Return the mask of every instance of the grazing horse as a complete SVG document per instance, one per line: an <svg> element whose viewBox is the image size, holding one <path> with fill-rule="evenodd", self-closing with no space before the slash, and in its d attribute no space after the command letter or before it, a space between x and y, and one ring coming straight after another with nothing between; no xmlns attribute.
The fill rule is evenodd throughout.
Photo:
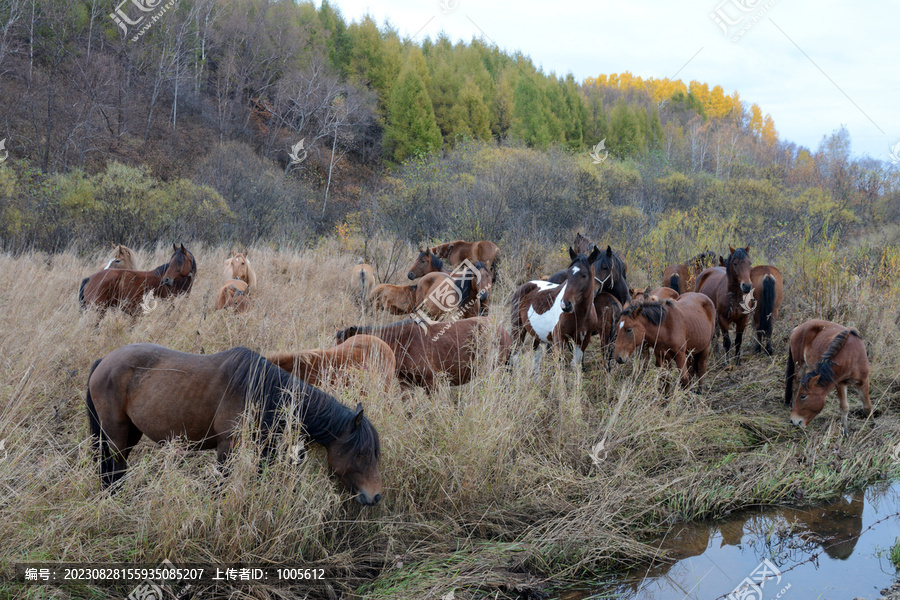
<svg viewBox="0 0 900 600"><path fill-rule="evenodd" d="M393 351L396 361L398 378L403 385L424 387L429 394L434 390L440 380L446 378L450 386L456 386L468 383L477 364L496 351L491 368L506 362L510 347L510 336L502 327L492 325L487 317L477 317L442 323L424 323L409 319L383 326L354 326L338 332L335 338L341 343L361 333L376 336L388 344Z"/></svg>
<svg viewBox="0 0 900 600"><path fill-rule="evenodd" d="M716 253L711 251L706 251L695 256L684 263L669 266L664 270L662 280L662 285L670 288L679 293L690 291L695 291L695 284L697 276L705 269L718 265L718 257Z"/></svg>
<svg viewBox="0 0 900 600"><path fill-rule="evenodd" d="M714 303L718 320L718 326L722 333L726 360L731 344L729 330L730 324L735 323L735 364L739 366L741 362L741 348L743 333L752 311L749 300L752 291L751 270L749 246L742 249L729 248L731 252L725 262L725 267L715 267L704 270L697 278L697 292L702 293L709 297Z"/></svg>
<svg viewBox="0 0 900 600"><path fill-rule="evenodd" d="M415 310L416 300L417 285L406 285L378 284L372 291L369 297L369 303L376 308L380 309L395 315L406 315L411 313Z"/></svg>
<svg viewBox="0 0 900 600"><path fill-rule="evenodd" d="M848 420L849 406L846 393L847 386L852 385L858 388L865 409L868 414L872 414L872 406L869 395L869 372L870 368L865 346L858 331L829 321L812 319L795 328L791 333L785 380L785 405L792 405L790 417L791 423L796 426L805 427L824 408L826 395L835 387L840 403L844 435L849 435ZM794 384L798 369L800 378L799 386L795 395Z"/></svg>
<svg viewBox="0 0 900 600"><path fill-rule="evenodd" d="M255 273L247 258L248 253L245 251L242 253L233 252L233 257L225 261L224 276L228 279L236 279L241 280L247 283L249 287L255 289L257 285L257 278Z"/></svg>
<svg viewBox="0 0 900 600"><path fill-rule="evenodd" d="M391 384L395 378L396 362L393 351L385 342L375 336L365 335L357 335L331 348L302 351L298 353L274 353L265 357L269 361L311 385L321 387L327 383L335 383L341 373L353 369L366 372L369 377L381 381L386 391L390 391Z"/></svg>
<svg viewBox="0 0 900 600"><path fill-rule="evenodd" d="M453 314L457 318L471 318L487 312L487 306L492 282L492 278L484 263L478 262L472 267L466 266L455 271L456 277L442 272L428 273L419 280L416 295L416 306L431 316L437 318L445 314Z"/></svg>
<svg viewBox="0 0 900 600"><path fill-rule="evenodd" d="M134 251L123 245L120 244L115 246L115 252L113 257L106 265L104 269L123 269L136 270L136 255Z"/></svg>
<svg viewBox="0 0 900 600"><path fill-rule="evenodd" d="M211 355L188 354L151 344L131 344L115 350L91 366L86 399L89 422L95 450L99 450L101 483L105 489L125 475L128 455L144 434L155 443L182 437L199 450L216 449L219 462L224 462L237 443L236 434L249 409L253 409L263 442L263 458L269 457L290 413L300 421L306 436L325 447L329 466L362 505L374 505L382 495L382 483L378 465L380 446L377 431L364 416L361 404L354 410L344 406L331 396L297 379L250 350L240 347Z"/></svg>
<svg viewBox="0 0 900 600"><path fill-rule="evenodd" d="M783 277L780 271L776 267L769 265L757 265L752 268L750 275L753 286L753 292L755 303L755 308L753 315L755 330L756 352L760 352L763 348L762 343L764 337L766 341L765 351L771 356L773 352L771 344L773 324L778 317L779 309L783 299Z"/></svg>
<svg viewBox="0 0 900 600"><path fill-rule="evenodd" d="M243 313L250 309L249 285L245 282L237 279L233 279L225 282L218 292L215 307L216 311L228 307L232 307L235 313Z"/></svg>
<svg viewBox="0 0 900 600"><path fill-rule="evenodd" d="M361 257L352 271L350 283L350 290L357 302L361 304L370 297L372 291L375 285L375 274L372 266L364 263Z"/></svg>
<svg viewBox="0 0 900 600"><path fill-rule="evenodd" d="M690 359L693 365L693 374L700 382L706 371L706 365L714 333L716 312L712 301L703 294L689 292L681 295L678 300L669 300L639 304L625 309L619 321L615 349L616 362L624 363L639 349L646 344L652 347L658 368L672 359L680 371L680 383L686 389L691 381L687 366Z"/></svg>
<svg viewBox="0 0 900 600"><path fill-rule="evenodd" d="M81 306L94 305L103 310L110 307L120 307L129 314L136 313L145 294L152 293L156 296L162 298L181 293L187 293L191 288L197 268L193 256L183 245L179 246L173 245L174 253L168 262L153 271L140 271L121 269L110 269L102 270L83 280L79 292L79 301Z"/></svg>
<svg viewBox="0 0 900 600"><path fill-rule="evenodd" d="M534 337L534 348L541 351L535 354L535 369L539 366L543 352L542 343L551 345L562 353L566 341L570 340L574 344L572 367L583 366L584 353L597 327L597 316L593 301L596 292L594 266L599 251L596 247L590 256L575 253L574 249L569 248L571 262L567 271L567 278L561 285L544 281L530 281L519 287L511 300L512 337L516 344L521 346L527 333Z"/></svg>

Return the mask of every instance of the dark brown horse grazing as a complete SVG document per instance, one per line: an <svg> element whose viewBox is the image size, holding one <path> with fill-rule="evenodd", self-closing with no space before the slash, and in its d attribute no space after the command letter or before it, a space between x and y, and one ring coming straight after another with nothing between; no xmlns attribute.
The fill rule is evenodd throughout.
<svg viewBox="0 0 900 600"><path fill-rule="evenodd" d="M705 269L718 265L718 258L717 253L709 251L698 254L684 263L669 266L664 270L662 280L662 285L670 288L679 293L694 291L697 276Z"/></svg>
<svg viewBox="0 0 900 600"><path fill-rule="evenodd" d="M752 291L751 264L748 247L736 249L730 247L731 253L725 261L725 267L715 267L704 270L697 278L697 291L709 297L715 305L719 328L722 333L726 360L731 344L729 330L730 324L735 323L735 365L741 365L741 347L744 330L753 308L749 305L749 295Z"/></svg>
<svg viewBox="0 0 900 600"><path fill-rule="evenodd" d="M541 351L535 354L535 368L539 366L543 352L542 343L550 345L562 353L566 341L571 341L574 347L573 367L583 366L584 353L597 327L597 315L593 302L596 291L594 265L600 250L595 248L590 256L575 253L574 249L568 248L572 261L567 271L567 278L561 285L543 281L530 281L519 287L511 300L512 339L518 345L522 345L527 334L534 336L534 348Z"/></svg>
<svg viewBox="0 0 900 600"><path fill-rule="evenodd" d="M781 273L776 267L769 265L757 265L752 268L750 274L753 285L753 294L755 302L755 308L753 315L755 330L756 352L760 352L763 348L762 344L764 337L766 342L765 350L771 356L773 352L771 342L774 321L778 318L779 309L783 299L783 277Z"/></svg>
<svg viewBox="0 0 900 600"><path fill-rule="evenodd" d="M824 408L825 398L832 388L836 388L841 410L844 435L849 435L848 420L849 406L845 390L849 384L857 387L867 413L871 415L872 407L869 395L869 362L864 344L858 330L823 320L813 319L795 328L791 333L785 380L785 403L792 406L790 420L793 425L804 427ZM799 370L800 382L795 396L794 381L797 376Z"/></svg>
<svg viewBox="0 0 900 600"><path fill-rule="evenodd" d="M415 311L416 299L417 285L405 285L379 284L373 289L369 298L369 304L374 307L396 315L407 315Z"/></svg>
<svg viewBox="0 0 900 600"><path fill-rule="evenodd" d="M122 269L106 269L96 273L82 281L79 292L79 301L82 306L94 305L102 309L118 306L130 314L136 313L145 294L151 293L160 298L165 298L171 295L190 292L197 269L193 255L183 245L173 245L174 253L168 262L152 271L138 271Z"/></svg>
<svg viewBox="0 0 900 600"><path fill-rule="evenodd" d="M155 443L180 437L195 444L196 450L216 449L218 460L223 463L236 444L236 434L249 408L254 409L264 442L263 455L267 459L274 448L275 438L284 430L286 410L291 409L309 438L325 447L329 466L363 505L378 503L383 491L378 465L380 446L377 431L364 416L361 404L354 410L344 406L331 396L295 378L254 352L240 347L211 355L187 354L151 344L134 344L121 347L93 364L89 378L86 401L93 444L99 452L101 484L107 488L125 475L129 453L144 435Z"/></svg>
<svg viewBox="0 0 900 600"><path fill-rule="evenodd" d="M494 327L486 317L477 317L450 322L427 324L410 319L383 326L353 326L337 333L336 338L340 343L359 334L375 335L389 345L393 351L397 366L397 377L403 385L424 387L430 394L442 379L446 378L449 385L458 386L469 382L476 366L495 349L494 363L489 368L505 363L509 355L510 335L501 327Z"/></svg>
<svg viewBox="0 0 900 600"><path fill-rule="evenodd" d="M711 300L703 294L689 292L674 300L638 304L626 309L619 320L615 349L615 357L618 363L624 363L645 344L652 347L658 368L673 359L680 371L680 382L685 389L691 383L687 364L692 361L693 375L700 381L705 373L707 360L714 332L716 312Z"/></svg>

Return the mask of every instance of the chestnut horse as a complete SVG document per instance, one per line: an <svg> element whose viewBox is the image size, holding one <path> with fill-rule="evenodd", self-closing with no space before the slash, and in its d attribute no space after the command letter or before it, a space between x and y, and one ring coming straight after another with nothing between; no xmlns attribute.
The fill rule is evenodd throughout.
<svg viewBox="0 0 900 600"><path fill-rule="evenodd" d="M237 279L246 282L250 288L256 288L257 284L257 279L256 274L249 262L247 258L248 253L245 251L242 253L233 252L233 257L225 261L224 276L228 279Z"/></svg>
<svg viewBox="0 0 900 600"><path fill-rule="evenodd" d="M483 262L488 270L492 272L492 278L496 279L498 272L500 260L499 248L492 242L488 241L468 242L458 240L422 250L408 274L409 279L415 279L427 273L446 269L442 260L435 261L434 259L443 259L453 266L458 265L467 260L472 263Z"/></svg>
<svg viewBox="0 0 900 600"><path fill-rule="evenodd" d="M698 389L701 387L715 327L716 312L712 301L703 294L689 292L681 295L678 300L669 300L634 305L624 310L618 324L618 331L615 348L616 362L624 363L645 344L652 347L658 368L673 359L680 372L680 383L686 389L690 382L688 362L692 362L693 374L698 379Z"/></svg>
<svg viewBox="0 0 900 600"><path fill-rule="evenodd" d="M444 262L441 258L432 253L430 249L426 249L421 251L407 275L409 280L413 280L431 273L444 273L449 274L452 270Z"/></svg>
<svg viewBox="0 0 900 600"><path fill-rule="evenodd" d="M416 299L417 285L406 285L378 284L372 291L369 297L369 303L376 308L380 309L395 315L407 315L413 312L416 306Z"/></svg>
<svg viewBox="0 0 900 600"><path fill-rule="evenodd" d="M744 330L752 312L748 299L753 287L750 275L751 263L748 247L736 249L730 247L730 253L725 262L725 267L715 267L704 270L697 278L697 292L705 294L712 300L715 306L719 328L722 332L726 361L731 344L729 330L730 324L735 323L735 365L741 365L741 355L740 351Z"/></svg>
<svg viewBox="0 0 900 600"><path fill-rule="evenodd" d="M104 269L123 269L136 270L136 255L134 251L123 245L120 244L115 246L115 252L113 257L106 265Z"/></svg>
<svg viewBox="0 0 900 600"><path fill-rule="evenodd" d="M445 378L451 386L463 385L469 382L476 366L488 356L492 358L491 368L506 362L510 347L510 335L501 327L492 325L487 317L477 317L449 322L428 324L409 319L383 326L353 326L336 333L336 339L341 343L358 334L374 335L388 344L393 351L396 362L398 378L403 385L424 387L428 393L432 392L440 381Z"/></svg>
<svg viewBox="0 0 900 600"><path fill-rule="evenodd" d="M79 292L79 301L81 306L94 305L103 310L110 307L120 307L129 314L136 313L145 294L149 292L160 298L165 298L171 295L190 292L197 269L193 255L183 245L179 246L173 245L174 253L168 262L153 271L140 271L121 269L108 269L102 270L82 280Z"/></svg>
<svg viewBox="0 0 900 600"><path fill-rule="evenodd" d="M484 263L478 262L471 266L467 260L451 274L440 272L428 273L418 281L416 293L416 307L436 319L445 314L452 314L456 318L469 318L482 315L487 313L488 301L492 283L492 278Z"/></svg>
<svg viewBox="0 0 900 600"><path fill-rule="evenodd" d="M814 319L797 326L791 333L785 380L785 404L792 405L790 420L793 425L804 427L824 408L826 395L836 387L842 414L843 434L849 435L848 420L849 406L846 393L847 386L852 385L859 390L862 402L867 413L872 414L872 406L869 395L869 372L870 368L865 346L858 331L829 321ZM798 374L800 378L799 387L794 394L794 381Z"/></svg>
<svg viewBox="0 0 900 600"><path fill-rule="evenodd" d="M327 383L335 383L341 373L351 369L356 369L365 372L369 378L380 380L386 390L390 391L391 384L395 378L396 362L393 351L385 342L375 336L365 335L357 335L331 348L302 351L298 353L276 353L266 356L267 360L311 385L321 387Z"/></svg>
<svg viewBox="0 0 900 600"><path fill-rule="evenodd" d="M769 265L757 265L752 268L750 275L753 286L753 292L755 303L755 308L753 315L755 330L755 353L763 350L762 342L764 337L766 341L765 351L771 356L773 352L771 341L774 321L778 318L779 309L783 299L783 277L781 273L776 267Z"/></svg>
<svg viewBox="0 0 900 600"><path fill-rule="evenodd" d="M361 257L355 267L353 268L350 281L350 287L351 293L357 301L361 304L369 298L375 285L375 274L372 266L364 263Z"/></svg>
<svg viewBox="0 0 900 600"><path fill-rule="evenodd" d="M378 465L380 446L377 431L364 416L361 404L354 410L344 406L331 396L297 379L250 350L240 347L211 355L187 354L152 344L132 344L115 350L93 364L88 381L86 401L93 445L100 457L100 477L103 487L109 487L125 475L129 453L144 435L156 442L182 437L201 450L216 449L218 460L223 463L236 444L236 434L250 407L261 432L263 457L268 460L291 412L309 438L325 447L329 466L363 506L378 503L382 493L382 483Z"/></svg>
<svg viewBox="0 0 900 600"><path fill-rule="evenodd" d="M595 294L593 302L597 319L597 326L594 333L599 337L601 344L605 347L607 362L613 358L613 348L615 341L616 331L615 326L619 320L623 309L621 303L613 296L605 291Z"/></svg>
<svg viewBox="0 0 900 600"><path fill-rule="evenodd" d="M719 264L717 253L710 251L706 251L695 256L684 263L672 265L666 268L663 273L662 281L662 285L670 288L679 293L690 291L695 291L695 284L697 276L704 270Z"/></svg>
<svg viewBox="0 0 900 600"><path fill-rule="evenodd" d="M648 301L653 302L657 302L671 299L675 300L679 298L680 294L671 287L659 287L652 290L648 287L643 290L635 290L629 287L629 292L631 296L631 305Z"/></svg>
<svg viewBox="0 0 900 600"><path fill-rule="evenodd" d="M590 239L579 232L577 234L573 244L573 248L577 254L582 254L589 255L595 246L595 245Z"/></svg>
<svg viewBox="0 0 900 600"><path fill-rule="evenodd" d="M535 354L535 369L539 366L543 352L542 343L551 345L561 353L567 340L574 344L572 367L583 366L584 353L597 327L597 315L593 302L596 291L594 265L599 251L596 247L589 257L578 253L569 247L571 262L567 271L567 278L561 285L543 281L530 281L519 287L511 300L512 337L517 346L523 344L526 334L534 336L534 348L540 351Z"/></svg>
<svg viewBox="0 0 900 600"><path fill-rule="evenodd" d="M236 313L243 313L250 309L249 285L245 282L237 279L233 279L225 282L218 292L215 307L216 310L220 310L226 307L232 307Z"/></svg>

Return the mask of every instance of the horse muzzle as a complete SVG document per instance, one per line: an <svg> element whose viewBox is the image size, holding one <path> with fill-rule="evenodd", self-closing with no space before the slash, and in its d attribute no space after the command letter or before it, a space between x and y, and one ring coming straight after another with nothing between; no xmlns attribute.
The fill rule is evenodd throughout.
<svg viewBox="0 0 900 600"><path fill-rule="evenodd" d="M790 421L793 426L802 428L805 426L802 418L791 415L790 420Z"/></svg>
<svg viewBox="0 0 900 600"><path fill-rule="evenodd" d="M407 276L409 280L413 280L417 278L416 277L415 275L411 270L407 275Z"/></svg>
<svg viewBox="0 0 900 600"><path fill-rule="evenodd" d="M382 493L376 493L371 496L368 493L360 491L355 497L355 500L360 504L364 506L373 506L379 502L382 497Z"/></svg>
<svg viewBox="0 0 900 600"><path fill-rule="evenodd" d="M162 285L169 287L170 287L174 284L174 280L170 278L167 277L162 280Z"/></svg>
<svg viewBox="0 0 900 600"><path fill-rule="evenodd" d="M573 312L574 306L573 308L573 304L569 301L564 301L561 308L563 312L569 313Z"/></svg>
<svg viewBox="0 0 900 600"><path fill-rule="evenodd" d="M631 357L627 356L620 355L616 356L616 362L619 364L625 364L628 360Z"/></svg>
<svg viewBox="0 0 900 600"><path fill-rule="evenodd" d="M740 288L742 292L742 293L747 294L751 292L752 288L752 283L748 283L744 282L746 283L741 283Z"/></svg>

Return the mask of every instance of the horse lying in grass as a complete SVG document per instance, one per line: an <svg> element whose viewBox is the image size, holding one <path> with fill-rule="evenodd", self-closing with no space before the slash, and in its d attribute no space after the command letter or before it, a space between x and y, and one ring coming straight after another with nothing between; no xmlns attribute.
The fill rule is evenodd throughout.
<svg viewBox="0 0 900 600"><path fill-rule="evenodd" d="M689 386L691 378L688 369L688 362L692 363L693 376L698 380L698 390L702 385L702 378L706 372L706 365L714 333L716 313L712 301L704 295L690 292L679 296L679 300L669 300L639 304L625 309L619 321L615 349L615 358L618 363L624 363L643 346L648 346L652 349L658 367L673 360L680 371L680 382L685 389Z"/></svg>
<svg viewBox="0 0 900 600"><path fill-rule="evenodd" d="M233 308L235 313L242 313L247 311L250 307L249 285L245 281L234 279L225 282L218 292L215 307L216 311L228 307Z"/></svg>
<svg viewBox="0 0 900 600"><path fill-rule="evenodd" d="M704 270L697 278L697 291L709 297L714 302L719 328L722 333L726 361L731 345L729 330L732 322L735 326L735 365L741 365L741 347L744 330L753 310L746 299L752 291L753 285L751 279L751 262L748 247L735 250L732 246L724 267L715 267Z"/></svg>
<svg viewBox="0 0 900 600"><path fill-rule="evenodd" d="M136 253L126 246L120 244L115 246L115 251L113 257L106 265L103 269L124 269L135 270L137 262L136 259Z"/></svg>
<svg viewBox="0 0 900 600"><path fill-rule="evenodd" d="M327 383L335 384L341 374L351 369L355 369L366 372L369 377L380 380L388 392L395 377L396 362L392 348L379 338L369 335L357 335L331 348L302 351L298 353L275 353L267 355L266 359L298 378L313 386L322 387Z"/></svg>
<svg viewBox="0 0 900 600"><path fill-rule="evenodd" d="M383 326L354 326L338 332L335 338L341 343L359 334L373 335L387 343L393 351L396 362L398 379L403 385L424 387L428 393L432 392L440 381L445 380L452 386L464 385L469 382L477 365L495 352L490 369L507 361L510 347L510 335L501 327L492 325L487 317L477 317L449 322L425 323L411 319Z"/></svg>
<svg viewBox="0 0 900 600"><path fill-rule="evenodd" d="M263 458L269 459L277 438L283 431L288 411L298 420L309 438L325 447L329 466L362 505L374 505L382 496L382 481L379 469L380 445L377 431L364 416L362 406L358 405L355 411L339 403L336 399L292 376L252 351L240 347L211 355L187 354L151 344L132 344L115 350L93 364L88 381L86 401L92 441L100 460L100 480L105 489L124 477L130 452L144 435L156 442L182 437L199 450L215 449L220 463L224 462L237 443L236 434L251 408L261 433Z"/></svg>
<svg viewBox="0 0 900 600"><path fill-rule="evenodd" d="M843 434L849 435L848 420L849 406L846 393L848 384L857 387L867 414L872 414L872 406L869 395L869 372L870 368L865 346L858 331L829 321L813 319L795 328L791 332L785 379L785 405L792 405L790 420L794 426L804 427L824 409L826 395L836 388L842 414ZM795 379L799 376L800 382L795 394L794 389Z"/></svg>
<svg viewBox="0 0 900 600"><path fill-rule="evenodd" d="M771 356L773 352L771 342L774 322L778 317L779 311L783 298L783 277L780 271L776 267L769 265L757 265L752 268L750 274L752 284L755 307L753 318L755 329L755 352L760 352L763 348L762 342L765 338L765 350Z"/></svg>
<svg viewBox="0 0 900 600"><path fill-rule="evenodd" d="M712 267L719 265L717 253L710 251L706 251L695 256L684 263L672 265L666 268L663 273L662 281L662 285L670 288L679 293L695 291L696 281L699 274L706 269Z"/></svg>
<svg viewBox="0 0 900 600"><path fill-rule="evenodd" d="M357 302L361 304L369 298L375 285L375 275L372 266L364 263L361 257L357 264L352 270L350 282L350 290Z"/></svg>
<svg viewBox="0 0 900 600"><path fill-rule="evenodd" d="M250 288L256 288L257 284L257 278L256 274L247 258L248 253L245 251L242 253L233 252L233 257L225 261L224 276L228 279L236 279L246 282Z"/></svg>
<svg viewBox="0 0 900 600"><path fill-rule="evenodd" d="M374 307L385 311L395 315L407 315L413 312L417 303L416 294L418 287L417 285L406 285L378 284L372 291L369 297L369 304Z"/></svg>

